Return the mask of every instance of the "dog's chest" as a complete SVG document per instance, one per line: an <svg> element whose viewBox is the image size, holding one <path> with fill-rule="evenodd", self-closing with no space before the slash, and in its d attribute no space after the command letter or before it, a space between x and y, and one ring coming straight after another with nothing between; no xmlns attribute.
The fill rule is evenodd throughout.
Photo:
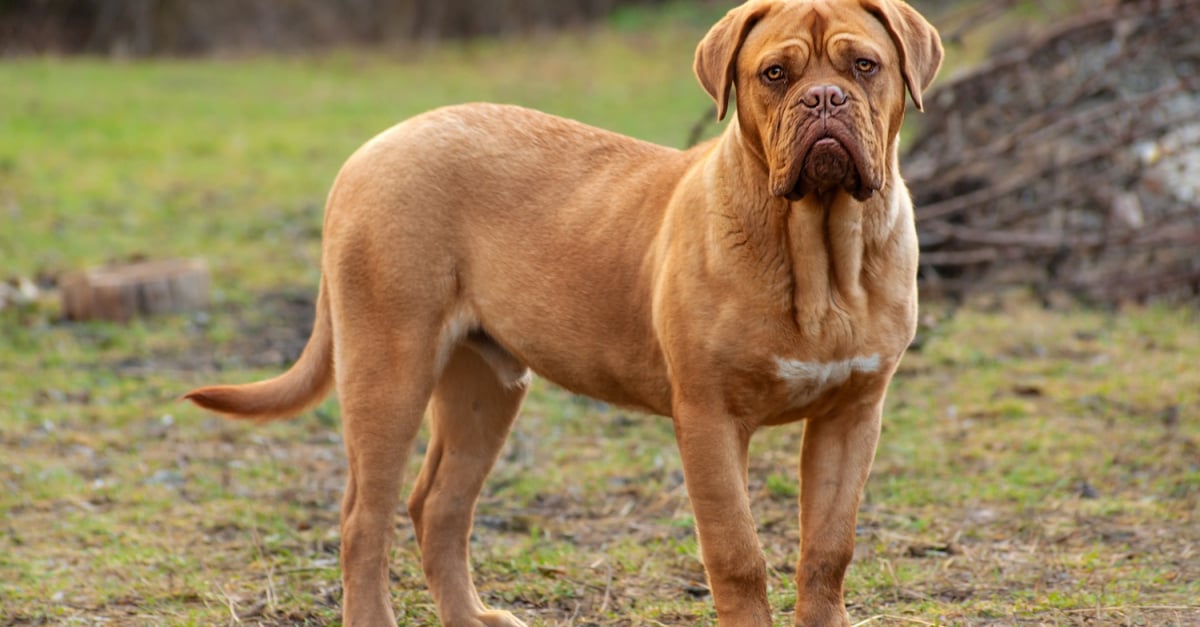
<svg viewBox="0 0 1200 627"><path fill-rule="evenodd" d="M823 319L824 324L812 325L801 331L772 337L762 344L755 360L756 368L770 391L763 400L771 407L764 413L779 417L767 420L785 422L798 418L825 414L847 403L861 403L878 394L896 366L896 360L911 336L908 332L907 317L900 321L887 316L864 315L852 318L845 316Z"/></svg>
<svg viewBox="0 0 1200 627"><path fill-rule="evenodd" d="M843 359L824 361L815 361L778 357L774 358L774 375L784 387L790 409L798 409L808 406L826 394L835 391L843 386L856 374L871 375L881 371L881 357L876 353Z"/></svg>

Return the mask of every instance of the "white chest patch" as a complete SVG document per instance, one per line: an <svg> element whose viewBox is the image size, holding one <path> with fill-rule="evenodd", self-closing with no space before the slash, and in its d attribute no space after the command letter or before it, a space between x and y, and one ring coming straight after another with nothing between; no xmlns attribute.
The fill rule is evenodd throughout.
<svg viewBox="0 0 1200 627"><path fill-rule="evenodd" d="M881 364L879 354L829 362L809 362L775 357L778 378L790 387L792 406L799 407L809 404L829 389L844 384L854 373L871 374L879 371Z"/></svg>

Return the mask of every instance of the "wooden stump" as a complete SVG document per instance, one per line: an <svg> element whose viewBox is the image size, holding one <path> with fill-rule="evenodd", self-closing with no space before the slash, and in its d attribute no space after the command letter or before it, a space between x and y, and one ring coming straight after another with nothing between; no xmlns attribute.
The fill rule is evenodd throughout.
<svg viewBox="0 0 1200 627"><path fill-rule="evenodd" d="M126 322L137 316L182 312L205 307L208 303L210 279L207 265L201 260L176 259L114 265L86 270L64 277L60 282L63 315L68 319L77 321L102 320Z"/></svg>

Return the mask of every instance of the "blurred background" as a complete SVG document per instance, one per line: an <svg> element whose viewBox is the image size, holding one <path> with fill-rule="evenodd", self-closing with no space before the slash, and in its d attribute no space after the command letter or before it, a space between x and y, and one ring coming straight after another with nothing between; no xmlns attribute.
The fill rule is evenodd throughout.
<svg viewBox="0 0 1200 627"><path fill-rule="evenodd" d="M217 419L176 402L192 386L272 377L295 360L308 337L319 270L323 199L342 161L365 140L400 120L451 102L496 101L524 105L681 149L723 130L690 69L696 42L735 2L694 0L0 0L0 624L332 624L339 614L338 507L345 473L336 400L292 421L256 428ZM907 112L901 167L915 197L921 249L922 324L889 393L884 432L859 520L858 547L845 589L857 625L1200 625L1200 203L1200 2L1193 0L920 0L912 2L941 30L947 61L921 112ZM714 625L670 422L577 398L539 379L482 497L472 547L482 595L535 625ZM756 435L750 483L779 625L790 624L797 545L795 468L802 430L798 425ZM400 624L433 624L410 523L400 510L391 574Z"/></svg>
<svg viewBox="0 0 1200 627"><path fill-rule="evenodd" d="M6 0L0 4L0 36L4 52L53 52L144 55L213 53L232 49L266 51L293 51L348 44L369 45L401 41L428 41L486 36L511 36L539 30L578 26L601 21L630 6L652 6L667 3L663 0L273 0L191 2L187 0ZM925 11L971 3L952 0L927 0L916 4ZM730 3L696 0L692 3L716 7Z"/></svg>
<svg viewBox="0 0 1200 627"><path fill-rule="evenodd" d="M1117 1L1093 3L1027 1L925 0L914 3L941 27L950 53L928 115L914 118L907 137L905 169L922 209L918 220L926 255L921 277L929 292L958 299L973 288L1031 284L1045 298L1058 291L1095 303L1194 298L1200 290L1200 266L1191 251L1200 241L1196 218L1200 161L1195 157L1200 126L1196 96L1200 58L1187 27L1196 17L1195 2ZM1 0L0 5L0 55L13 61L49 55L81 55L90 60L280 58L288 54L307 59L353 49L375 51L358 57L420 65L431 50L481 51L480 41L511 48L573 38L595 42L597 32L622 33L621 47L660 56L671 45L673 69L682 66L691 40L728 8L729 2L641 0L442 0L270 0L193 2L186 0ZM701 104L682 114L676 107L670 117L695 121L686 133L617 128L646 139L676 145L693 143L714 133ZM430 104L474 97L507 100L538 106L542 101L484 85L429 100ZM675 72L663 98L696 98L685 72ZM398 114L412 113L399 102Z"/></svg>
<svg viewBox="0 0 1200 627"><path fill-rule="evenodd" d="M293 51L348 44L375 45L388 42L511 35L559 27L578 26L604 18L624 5L639 4L639 0L504 0L491 2L480 0L342 0L238 1L190 2L186 0L16 0L3 4L5 46L11 50L82 52L137 55L210 53L224 50ZM640 0L641 4L654 4L656 0Z"/></svg>

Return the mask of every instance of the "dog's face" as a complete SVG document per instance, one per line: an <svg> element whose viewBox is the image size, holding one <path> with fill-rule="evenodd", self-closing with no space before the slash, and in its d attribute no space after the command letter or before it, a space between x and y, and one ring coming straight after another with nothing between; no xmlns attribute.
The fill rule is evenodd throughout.
<svg viewBox="0 0 1200 627"><path fill-rule="evenodd" d="M813 192L826 194L840 189L863 201L883 187L903 117L906 87L919 109L922 95L941 63L942 49L936 30L914 10L899 0L752 0L730 12L714 26L697 48L695 70L701 83L718 104L718 117L725 116L731 87L736 86L737 123L751 148L768 164L770 194L796 201Z"/></svg>

